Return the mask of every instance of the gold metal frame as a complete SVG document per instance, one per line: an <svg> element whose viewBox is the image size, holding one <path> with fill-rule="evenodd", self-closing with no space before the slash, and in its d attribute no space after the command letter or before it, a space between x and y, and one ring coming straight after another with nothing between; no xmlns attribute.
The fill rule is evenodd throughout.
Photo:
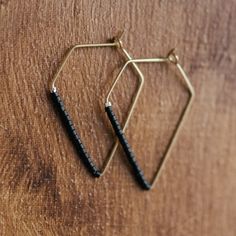
<svg viewBox="0 0 236 236"><path fill-rule="evenodd" d="M67 62L69 58L76 49L83 48L88 48L109 47L115 47L119 49L121 49L122 52L128 60L132 60L132 58L125 48L123 47L123 43L121 40L121 38L123 34L123 32L122 32L118 34L118 36L113 39L113 42L109 43L103 43L83 44L78 44L74 46L68 51L60 65L52 80L50 87L51 92L52 91L56 91L56 85L55 87L56 82L58 79L60 74ZM101 172L101 176L105 173L117 149L119 142L117 138L116 141L113 146L102 168ZM133 67L137 72L139 80L138 90L134 96L134 101L138 98L141 91L143 85L144 79L143 75L136 64L133 62L131 62ZM129 113L124 123L124 131L127 126L135 104L135 102L131 104L130 108Z"/></svg>
<svg viewBox="0 0 236 236"><path fill-rule="evenodd" d="M173 48L167 55L166 57L160 58L155 58L135 59L131 59L125 63L123 67L120 71L113 83L112 86L107 95L105 103L105 107L111 105L111 102L109 101L110 97L111 94L120 78L122 74L130 63L170 63L175 64L183 78L186 85L189 91L190 95L190 96L186 105L178 121L177 126L167 146L167 148L164 154L156 172L151 182L151 188L154 186L158 179L160 175L164 165L169 157L172 149L182 126L184 121L185 120L190 109L195 96L194 88L193 87L190 82L190 81L182 67L179 63L179 59L177 55L175 53ZM137 91L137 95L133 101L132 105L132 109L130 109L127 120L127 124L129 124L128 123L136 105L140 94L140 89L138 93ZM126 124L123 128L123 132L127 128Z"/></svg>

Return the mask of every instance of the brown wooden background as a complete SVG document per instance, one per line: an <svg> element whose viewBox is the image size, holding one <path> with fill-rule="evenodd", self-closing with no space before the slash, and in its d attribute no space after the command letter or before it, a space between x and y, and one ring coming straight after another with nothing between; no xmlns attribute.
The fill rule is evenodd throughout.
<svg viewBox="0 0 236 236"><path fill-rule="evenodd" d="M107 235L230 236L236 236L236 75L236 2L232 0L180 1L143 0L101 1L51 0L33 1L1 0L0 5L0 158L0 235ZM121 149L117 153L106 175L100 179L94 179L88 174L74 150L52 106L48 92L48 84L67 49L77 43L105 42L116 35L122 29L126 30L122 41L133 57L148 57L163 56L173 47L177 47L180 59L196 90L196 99L186 123L155 189L149 192L142 191L134 180ZM114 137L103 108L104 97L114 77L125 61L115 49L98 49L96 50L81 50L76 52L63 72L58 85L67 107L87 147L97 164L101 167L114 141ZM187 98L187 94L173 68L157 65L144 65L140 67L146 77L145 86L128 130L127 135L147 176L151 178ZM120 119L124 119L138 80L132 70L128 70L113 96L113 100L117 102L115 107Z"/></svg>

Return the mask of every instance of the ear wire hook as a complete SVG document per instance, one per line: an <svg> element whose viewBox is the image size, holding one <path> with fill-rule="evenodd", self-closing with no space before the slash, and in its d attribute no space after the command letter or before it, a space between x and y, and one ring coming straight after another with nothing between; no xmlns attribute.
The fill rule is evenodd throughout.
<svg viewBox="0 0 236 236"><path fill-rule="evenodd" d="M113 84L107 95L105 103L105 109L107 113L109 119L123 149L126 155L129 162L132 167L137 180L142 187L147 190L151 189L156 183L165 163L169 157L173 147L177 139L179 133L184 121L188 114L195 96L194 88L192 86L189 79L186 74L182 67L179 63L179 57L175 54L174 49L171 49L165 58L154 58L136 59L132 59L126 62L122 69L121 69L113 83ZM110 100L110 96L120 78L122 74L130 63L170 63L175 64L183 78L186 85L190 93L190 97L179 119L175 130L167 146L167 148L163 156L155 174L151 182L149 184L144 175L138 164L134 154L124 134L125 127L122 131L119 123L112 109L112 106ZM133 104L136 105L138 99L140 94L138 94ZM129 117L133 114L133 109L129 112Z"/></svg>
<svg viewBox="0 0 236 236"><path fill-rule="evenodd" d="M74 50L81 48L86 48L109 47L116 47L120 49L124 55L128 60L133 59L123 46L121 39L123 32L121 32L114 38L112 42L108 43L104 43L82 44L78 44L72 47L66 54L63 60L53 78L50 87L52 98L67 129L67 131L71 138L81 158L85 165L92 174L96 177L103 175L106 171L117 149L119 141L117 139L111 150L108 156L100 172L97 168L86 150L77 132L76 131L72 121L69 115L65 109L63 102L57 91L56 84L57 81L61 72L68 61ZM141 72L135 63L131 63L134 68L137 72L139 79L139 88L137 94L141 90L143 82L143 76ZM125 127L127 126L130 117L128 116L126 119L124 126ZM134 109L132 104L130 109Z"/></svg>

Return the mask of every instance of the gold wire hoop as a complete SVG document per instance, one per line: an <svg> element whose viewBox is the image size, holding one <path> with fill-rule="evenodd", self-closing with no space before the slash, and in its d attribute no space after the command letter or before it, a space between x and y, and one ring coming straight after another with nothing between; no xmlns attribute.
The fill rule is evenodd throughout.
<svg viewBox="0 0 236 236"><path fill-rule="evenodd" d="M56 72L54 76L50 85L50 91L52 92L57 90L56 87L56 83L58 79L61 72L65 66L68 60L72 54L76 49L87 48L109 47L115 47L119 49L120 49L123 54L128 60L132 60L131 56L124 47L121 38L124 32L120 32L113 40L113 42L109 43L103 43L83 44L78 44L69 49ZM111 150L108 155L104 164L102 168L100 176L102 176L106 171L117 149L119 142L117 138ZM133 61L132 65L136 72L137 72L139 80L138 89L135 95L133 96L137 99L142 88L144 82L144 78L142 73L138 67ZM130 119L130 116L128 115L124 123L124 128L127 126ZM133 107L136 103L132 103L130 107L129 113L132 113Z"/></svg>
<svg viewBox="0 0 236 236"><path fill-rule="evenodd" d="M195 96L194 88L191 84L189 79L181 65L179 63L179 59L177 55L175 53L173 48L167 55L166 57L160 58L153 58L135 59L131 59L125 63L125 64L118 74L111 87L106 97L105 104L106 107L111 106L111 102L109 101L111 94L113 91L118 81L120 80L121 76L127 67L130 63L170 63L174 65L178 68L178 70L182 76L186 85L190 95L187 103L178 121L176 128L173 133L172 137L171 137L157 170L155 173L150 185L151 189L154 186L158 179L160 175L164 165L169 157L175 143L177 139L177 137L186 118L188 114ZM140 91L137 96L135 98L132 105L132 109L130 109L128 116L128 123L136 105L139 97L140 95ZM127 127L127 125L126 124L123 128L123 133Z"/></svg>

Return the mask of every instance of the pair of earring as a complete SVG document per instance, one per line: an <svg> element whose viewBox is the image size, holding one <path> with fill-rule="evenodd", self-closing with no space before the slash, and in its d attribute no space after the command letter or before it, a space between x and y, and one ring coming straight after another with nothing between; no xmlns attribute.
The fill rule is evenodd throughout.
<svg viewBox="0 0 236 236"><path fill-rule="evenodd" d="M69 50L56 73L53 78L50 90L52 99L57 109L71 139L82 161L90 173L95 177L99 177L105 173L117 149L119 142L122 147L135 176L137 181L143 189L148 190L152 188L156 182L166 161L170 154L184 120L188 113L194 98L194 89L182 67L179 63L179 59L173 49L168 53L166 57L154 58L133 59L124 47L120 36L114 39L112 43L89 44L75 45ZM80 137L76 130L59 94L55 85L61 71L74 51L79 48L96 48L99 47L115 47L120 50L127 60L116 77L107 95L105 102L105 110L112 127L117 137L117 139L107 160L102 170L97 168L82 142ZM144 77L137 64L141 63L168 63L176 66L185 83L190 95L186 106L177 124L177 126L171 138L166 151L163 156L159 165L151 182L149 183L146 179L143 172L138 164L134 153L125 136L125 129L126 129L142 89L144 81ZM124 71L131 64L136 71L139 77L139 87L135 94L123 127L122 128L112 108L112 105L110 99L111 94Z"/></svg>

